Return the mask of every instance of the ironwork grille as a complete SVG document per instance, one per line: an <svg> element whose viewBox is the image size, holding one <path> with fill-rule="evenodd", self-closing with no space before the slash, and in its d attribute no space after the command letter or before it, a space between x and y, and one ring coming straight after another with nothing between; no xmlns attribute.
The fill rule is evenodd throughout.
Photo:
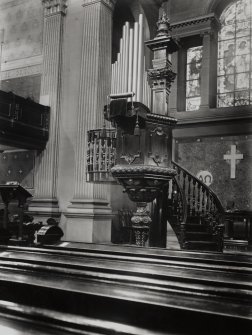
<svg viewBox="0 0 252 335"><path fill-rule="evenodd" d="M88 138L88 143L86 160L86 177L88 182L95 182L97 183L102 182L106 182L110 183L115 182L110 173L110 169L115 165L116 145L116 129L109 129L103 128L101 129L89 130L87 134Z"/></svg>

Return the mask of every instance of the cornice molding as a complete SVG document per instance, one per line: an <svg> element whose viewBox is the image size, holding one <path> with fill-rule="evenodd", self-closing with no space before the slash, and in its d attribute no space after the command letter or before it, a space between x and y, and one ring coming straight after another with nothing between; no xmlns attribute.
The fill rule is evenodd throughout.
<svg viewBox="0 0 252 335"><path fill-rule="evenodd" d="M220 27L220 23L218 18L214 13L210 13L210 14L193 18L177 22L171 23L171 27L172 35L180 36L181 35L189 35L193 32L194 34L199 28L199 33L207 32L212 30L218 30Z"/></svg>
<svg viewBox="0 0 252 335"><path fill-rule="evenodd" d="M114 10L114 6L115 6L117 0L83 0L83 2L82 6L84 7L96 4L97 3L102 3L106 6L112 11Z"/></svg>
<svg viewBox="0 0 252 335"><path fill-rule="evenodd" d="M1 80L6 80L10 79L17 78L34 75L42 74L42 64L38 64L38 65L29 66L17 69L7 70L9 71L3 71L1 76Z"/></svg>
<svg viewBox="0 0 252 335"><path fill-rule="evenodd" d="M177 22L171 23L171 29L176 29L181 27L195 25L204 22L215 21L219 23L219 19L217 17L214 13L210 13L210 14L202 16Z"/></svg>
<svg viewBox="0 0 252 335"><path fill-rule="evenodd" d="M195 124L202 123L204 124L223 121L224 122L235 122L239 120L252 120L252 110L251 106L238 106L236 107L212 108L206 111L201 110L188 112L188 111L179 112L171 113L171 117L172 116L178 119L178 126L189 124Z"/></svg>
<svg viewBox="0 0 252 335"><path fill-rule="evenodd" d="M42 4L44 7L44 16L48 16L58 14L66 15L67 3L66 5L67 0L42 0Z"/></svg>

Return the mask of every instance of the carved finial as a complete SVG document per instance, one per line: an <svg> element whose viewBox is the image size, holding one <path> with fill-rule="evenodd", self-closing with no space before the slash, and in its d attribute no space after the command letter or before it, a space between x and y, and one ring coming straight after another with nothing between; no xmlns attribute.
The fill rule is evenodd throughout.
<svg viewBox="0 0 252 335"><path fill-rule="evenodd" d="M159 18L159 19L157 23L158 30L157 31L157 36L155 37L169 36L170 27L170 23L169 20L165 11L163 11Z"/></svg>

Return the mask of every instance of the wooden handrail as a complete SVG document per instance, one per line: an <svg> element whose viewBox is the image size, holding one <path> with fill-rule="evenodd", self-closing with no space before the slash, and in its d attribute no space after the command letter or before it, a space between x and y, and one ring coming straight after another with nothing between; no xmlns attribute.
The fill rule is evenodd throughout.
<svg viewBox="0 0 252 335"><path fill-rule="evenodd" d="M208 186L195 176L186 169L177 163L173 161L172 160L172 164L179 169L184 172L191 177L191 179L196 181L202 188L203 189L204 189L214 198L216 206L217 207L220 214L224 214L225 211L220 200L214 191L210 188Z"/></svg>

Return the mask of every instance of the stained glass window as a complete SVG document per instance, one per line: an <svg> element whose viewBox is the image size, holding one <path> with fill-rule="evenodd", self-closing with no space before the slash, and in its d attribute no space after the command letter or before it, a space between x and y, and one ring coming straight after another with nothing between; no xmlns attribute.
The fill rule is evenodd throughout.
<svg viewBox="0 0 252 335"><path fill-rule="evenodd" d="M187 111L198 110L200 106L201 101L200 92L200 88L201 74L200 76L202 61L202 46L198 46L198 47L189 48L187 51L187 61L186 84L186 109Z"/></svg>
<svg viewBox="0 0 252 335"><path fill-rule="evenodd" d="M218 51L218 67L217 90L217 103L218 107L223 107L244 105L248 105L252 103L252 55L251 51L252 45L252 26L251 22L252 12L252 0L239 0L227 7L220 17L221 27L219 34Z"/></svg>

